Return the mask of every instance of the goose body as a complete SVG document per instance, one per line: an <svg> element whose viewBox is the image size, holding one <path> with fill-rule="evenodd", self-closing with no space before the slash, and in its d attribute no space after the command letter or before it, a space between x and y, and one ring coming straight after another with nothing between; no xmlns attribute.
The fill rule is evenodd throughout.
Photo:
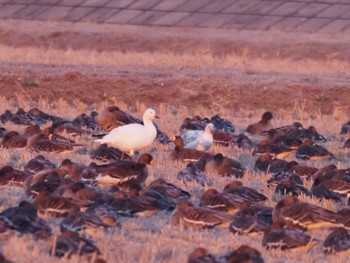
<svg viewBox="0 0 350 263"><path fill-rule="evenodd" d="M183 135L183 138L185 142L185 148L196 149L202 151L206 151L212 146L214 141L213 136L214 126L212 123L208 123L210 124L207 124L204 131L200 131L196 130L190 131Z"/></svg>
<svg viewBox="0 0 350 263"><path fill-rule="evenodd" d="M155 126L152 121L154 118L159 118L156 113L154 109L147 109L143 115L143 121L144 125L136 123L129 124L115 128L108 134L101 139L96 140L97 142L101 143L106 143L119 149L125 152L129 152L132 156L134 154L134 150L139 150L148 146L152 144L155 139L157 134L157 130Z"/></svg>

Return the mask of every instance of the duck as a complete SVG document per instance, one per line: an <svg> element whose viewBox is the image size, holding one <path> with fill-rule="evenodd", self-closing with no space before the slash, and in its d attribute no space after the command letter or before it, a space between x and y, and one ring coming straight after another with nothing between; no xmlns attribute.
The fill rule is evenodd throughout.
<svg viewBox="0 0 350 263"><path fill-rule="evenodd" d="M10 121L15 124L20 125L32 125L37 124L37 119L34 115L26 113L23 108L18 108L17 112L13 114L10 111Z"/></svg>
<svg viewBox="0 0 350 263"><path fill-rule="evenodd" d="M92 187L79 180L75 181L72 181L68 183L64 183L59 186L55 191L56 192L52 193L68 199L72 202L74 202L78 204L86 202L88 204L90 204L101 199L103 200L106 194L96 187Z"/></svg>
<svg viewBox="0 0 350 263"><path fill-rule="evenodd" d="M110 145L119 149L124 152L129 152L130 156L134 156L134 150L140 150L146 147L151 145L154 141L157 135L157 130L152 120L159 118L154 109L149 108L144 112L143 117L143 125L138 123L133 123L118 127L110 131L110 133L100 139L94 141L101 143L106 143Z"/></svg>
<svg viewBox="0 0 350 263"><path fill-rule="evenodd" d="M336 213L340 216L340 218L339 222L340 222L344 225L342 226L348 230L350 230L350 208L343 208L341 209Z"/></svg>
<svg viewBox="0 0 350 263"><path fill-rule="evenodd" d="M182 169L177 173L176 178L176 179L181 181L186 185L191 182L195 182L204 187L208 185L210 183L209 182L203 170L197 167L194 162L189 162L186 166L186 167Z"/></svg>
<svg viewBox="0 0 350 263"><path fill-rule="evenodd" d="M123 216L127 216L148 217L152 216L161 210L168 211L173 211L176 205L172 200L165 196L153 191L135 190L137 191L129 192L129 196L124 197L124 196L111 199L107 200L107 205L111 207L116 213Z"/></svg>
<svg viewBox="0 0 350 263"><path fill-rule="evenodd" d="M188 200L191 196L192 195L188 192L173 184L168 182L161 178L158 178L153 181L148 185L147 189L150 190L155 191L171 199L175 202L178 203L184 200Z"/></svg>
<svg viewBox="0 0 350 263"><path fill-rule="evenodd" d="M113 147L109 147L107 143L102 143L98 148L94 150L90 153L90 157L95 160L98 160L102 162L110 162L117 161L121 160L121 159L123 152L118 149ZM130 160L131 158L129 155L124 153L124 155L123 159L126 160Z"/></svg>
<svg viewBox="0 0 350 263"><path fill-rule="evenodd" d="M75 136L90 135L94 134L91 131L85 130L74 125L73 124L72 122L64 120L60 121L58 121L54 122L51 126L46 128L46 132L50 134L67 134L74 137Z"/></svg>
<svg viewBox="0 0 350 263"><path fill-rule="evenodd" d="M232 195L236 196L249 203L258 203L266 201L268 198L264 195L251 188L245 186L244 187L242 182L236 180L231 182L225 186L223 192Z"/></svg>
<svg viewBox="0 0 350 263"><path fill-rule="evenodd" d="M98 122L97 124L98 116L99 115L96 111L92 111L89 115L85 113L81 113L80 115L73 119L71 123L76 127L84 129L86 128L87 129L96 131L98 128Z"/></svg>
<svg viewBox="0 0 350 263"><path fill-rule="evenodd" d="M6 128L2 127L0 127L0 138L3 138L8 132Z"/></svg>
<svg viewBox="0 0 350 263"><path fill-rule="evenodd" d="M259 135L263 133L265 131L267 131L273 128L271 121L273 118L273 116L271 112L270 111L266 111L262 116L260 121L256 123L251 124L244 130L248 133L252 135Z"/></svg>
<svg viewBox="0 0 350 263"><path fill-rule="evenodd" d="M297 228L287 227L283 225L283 223L278 222L274 222L264 233L262 244L266 249L294 250L298 248L302 248L309 249L313 247L317 244L317 241L309 236L306 232Z"/></svg>
<svg viewBox="0 0 350 263"><path fill-rule="evenodd" d="M234 133L235 129L233 125L230 121L223 119L217 115L214 115L210 120L207 118L201 118L200 116L196 116L192 118L185 118L179 130L182 137L183 137L185 144L193 140L193 138L197 138L199 134L202 134L208 124L212 123L214 125L213 134L213 140L214 144L215 144L227 147L233 143L235 137Z"/></svg>
<svg viewBox="0 0 350 263"><path fill-rule="evenodd" d="M67 183L71 183L71 179L65 178L66 172L62 170L57 168L52 168L54 169L46 169L39 172L33 175L28 176L24 183L25 183L25 191L27 196L31 196L34 197L40 193L43 192L49 193L53 193L60 185Z"/></svg>
<svg viewBox="0 0 350 263"><path fill-rule="evenodd" d="M0 213L1 220L6 219L5 223L9 223L12 229L15 229L18 233L23 234L28 233L32 234L37 238L46 238L50 236L52 232L52 230L48 223L43 219L38 216L37 210L29 201L21 200L17 206L11 207L4 210Z"/></svg>
<svg viewBox="0 0 350 263"><path fill-rule="evenodd" d="M240 262L259 263L263 263L265 262L260 252L256 249L250 246L246 245L241 245L240 247L233 252L225 256L225 262Z"/></svg>
<svg viewBox="0 0 350 263"><path fill-rule="evenodd" d="M199 207L203 207L208 208L219 211L226 212L232 214L236 212L241 208L247 206L244 199L243 201L239 196L235 196L227 193L221 193L217 190L213 188L210 188L204 192L200 199Z"/></svg>
<svg viewBox="0 0 350 263"><path fill-rule="evenodd" d="M184 148L195 149L202 151L206 151L212 146L214 141L213 136L214 126L212 123L208 123L210 124L207 124L204 130L204 131L197 130L191 131L189 131L183 135L182 136L183 139L185 144Z"/></svg>
<svg viewBox="0 0 350 263"><path fill-rule="evenodd" d="M321 168L315 173L312 176L312 180L316 181L316 178L321 178L325 177L326 178L330 178L338 174L349 174L350 176L350 171L347 173L346 171L342 171L340 172L338 168L335 164L329 164L331 165L327 165Z"/></svg>
<svg viewBox="0 0 350 263"><path fill-rule="evenodd" d="M350 236L349 232L345 229L341 227L337 227L339 228L334 228L332 232L327 236L322 245L322 250L324 254L334 254L346 251L350 248Z"/></svg>
<svg viewBox="0 0 350 263"><path fill-rule="evenodd" d="M283 136L289 134L295 130L300 129L304 129L303 125L299 122L294 122L290 125L286 125L278 127L265 131L261 134L266 135L271 132L277 137Z"/></svg>
<svg viewBox="0 0 350 263"><path fill-rule="evenodd" d="M231 223L233 216L229 214L204 207L195 207L193 203L189 201L185 201L178 204L171 217L171 224L177 226L188 228L196 228L194 229L203 228L212 228L216 226L223 227L225 228Z"/></svg>
<svg viewBox="0 0 350 263"><path fill-rule="evenodd" d="M197 115L191 118L188 117L184 119L179 129L181 135L187 132L187 131L196 130L204 130L206 126L210 121L208 118L201 118L201 117Z"/></svg>
<svg viewBox="0 0 350 263"><path fill-rule="evenodd" d="M92 204L87 208L85 212L91 214L92 214L100 218L104 224L111 228L117 227L121 227L120 221L119 223L118 221L118 217L117 213L113 208L113 207L106 204L108 203L103 201L101 202L96 202ZM112 197L108 199L110 200L114 200L114 198Z"/></svg>
<svg viewBox="0 0 350 263"><path fill-rule="evenodd" d="M350 139L348 139L344 144L343 148L350 148Z"/></svg>
<svg viewBox="0 0 350 263"><path fill-rule="evenodd" d="M315 167L303 165L300 165L298 162L294 161L290 161L288 167L289 165L289 171L297 174L303 178L305 178L308 180L310 180L314 174L318 172L319 169Z"/></svg>
<svg viewBox="0 0 350 263"><path fill-rule="evenodd" d="M219 263L223 261L221 260L220 260L219 256L209 253L209 251L205 248L201 247L197 247L192 251L188 257L187 263Z"/></svg>
<svg viewBox="0 0 350 263"><path fill-rule="evenodd" d="M218 115L216 114L210 118L210 122L214 124L216 130L217 129L226 132L230 133L234 133L235 132L235 128L232 122L226 119L222 118Z"/></svg>
<svg viewBox="0 0 350 263"><path fill-rule="evenodd" d="M13 261L11 261L5 257L1 252L0 254L0 262L5 263L13 263Z"/></svg>
<svg viewBox="0 0 350 263"><path fill-rule="evenodd" d="M312 189L318 188L322 188L331 190L331 191L336 193L341 196L345 196L346 198L346 204L347 204L350 198L350 176L346 175L344 176L338 175L334 175L334 176L330 178L326 177L319 177L315 179L313 185L312 184Z"/></svg>
<svg viewBox="0 0 350 263"><path fill-rule="evenodd" d="M275 159L274 155L268 153L266 154L259 155L255 162L254 169L255 172L273 173L283 171L289 169L289 162L285 160L276 158Z"/></svg>
<svg viewBox="0 0 350 263"><path fill-rule="evenodd" d="M68 158L67 158L62 161L60 167L59 165L59 169L66 171L66 176L72 179L78 179L96 177L97 175L97 170L90 166L87 166L81 163L75 162Z"/></svg>
<svg viewBox="0 0 350 263"><path fill-rule="evenodd" d="M25 180L27 179L28 175L26 172L19 170L13 168L12 166L8 165L3 167L0 169L0 185L10 185L14 186L23 187L24 185Z"/></svg>
<svg viewBox="0 0 350 263"><path fill-rule="evenodd" d="M304 230L306 230L324 227L337 227L343 225L339 221L340 217L338 214L327 209L305 202L301 202L297 197L293 196L286 196L275 205L273 212L273 222L278 222L282 223L287 226L291 227L295 227Z"/></svg>
<svg viewBox="0 0 350 263"><path fill-rule="evenodd" d="M80 206L82 203L85 207L89 203L81 201L79 204L72 202L71 198L67 198L54 194L49 193L44 191L36 195L33 204L41 215L49 215L55 217L65 217L71 214L74 214L80 211Z"/></svg>
<svg viewBox="0 0 350 263"><path fill-rule="evenodd" d="M97 172L96 180L99 184L104 185L114 185L125 186L137 184L144 184L148 176L148 170L147 165L151 164L153 159L152 155L147 153L143 153L136 162L131 160L124 160L104 165L96 165L92 166Z"/></svg>
<svg viewBox="0 0 350 263"><path fill-rule="evenodd" d="M37 173L43 170L56 168L56 166L54 163L47 159L42 155L37 155L37 156L28 161L26 165L25 163L24 170L25 172L32 175Z"/></svg>
<svg viewBox="0 0 350 263"><path fill-rule="evenodd" d="M17 131L8 131L4 136L1 143L2 147L7 149L18 148L25 148L27 144L27 137L18 133Z"/></svg>
<svg viewBox="0 0 350 263"><path fill-rule="evenodd" d="M109 106L102 110L102 112L98 115L97 122L99 127L104 130L109 131L120 126L126 125L134 123L142 124L142 122L138 119L127 113L123 111L117 106L112 105L114 106Z"/></svg>
<svg viewBox="0 0 350 263"><path fill-rule="evenodd" d="M218 153L214 155L203 156L202 158L204 162L205 160L205 172L207 173L211 173L218 174L218 175L231 177L233 176L237 178L242 178L246 170L244 166L238 161L234 159L227 157L223 156L223 154L219 153Z"/></svg>
<svg viewBox="0 0 350 263"><path fill-rule="evenodd" d="M97 215L91 213L81 212L76 212L78 213L71 214L66 217L61 221L60 228L61 232L67 231L80 232L86 232L92 235L96 231L100 230L105 231L108 227L109 229L109 225L105 224Z"/></svg>
<svg viewBox="0 0 350 263"><path fill-rule="evenodd" d="M70 153L76 150L74 146L81 146L79 145L75 145L68 143L59 142L55 142L51 140L41 133L29 137L27 143L26 148L30 149L37 152L47 152L66 153Z"/></svg>
<svg viewBox="0 0 350 263"><path fill-rule="evenodd" d="M302 140L301 139L289 134L285 134L287 135L275 136L275 137L271 142L272 144L289 147L289 148L296 149L302 144Z"/></svg>
<svg viewBox="0 0 350 263"><path fill-rule="evenodd" d="M62 121L63 119L57 116L46 113L39 109L35 107L33 108L32 108L26 113L28 114L35 117L37 119L36 123L39 124L43 124L48 122L49 121L54 122L58 121Z"/></svg>
<svg viewBox="0 0 350 263"><path fill-rule="evenodd" d="M277 200L282 196L289 195L298 196L303 195L307 196L311 196L312 194L309 190L302 185L298 184L294 181L293 177L290 177L284 181L279 182L274 191L273 198L273 200Z"/></svg>
<svg viewBox="0 0 350 263"><path fill-rule="evenodd" d="M342 125L341 129L340 134L344 135L345 134L350 133L350 121L348 121L348 122L343 125Z"/></svg>
<svg viewBox="0 0 350 263"><path fill-rule="evenodd" d="M307 139L311 140L315 142L326 142L327 140L324 136L318 133L317 129L313 126L309 126L306 130L306 128L301 128L295 129L289 132L288 135L295 137L302 140L303 141Z"/></svg>
<svg viewBox="0 0 350 263"><path fill-rule="evenodd" d="M306 139L299 147L296 152L295 155L296 158L304 160L330 160L334 158L335 158L334 154L330 152L324 147L320 145L315 144L314 141L310 140L311 139Z"/></svg>
<svg viewBox="0 0 350 263"><path fill-rule="evenodd" d="M4 113L0 115L0 119L1 123L6 124L4 123L10 122L11 122L11 121L13 114L10 110L6 109Z"/></svg>
<svg viewBox="0 0 350 263"><path fill-rule="evenodd" d="M329 200L336 201L334 202L341 203L342 201L342 196L339 194L326 187L324 184L317 184L318 179L317 181L316 179L316 184L314 183L311 188L311 192L312 196L320 200L324 199Z"/></svg>
<svg viewBox="0 0 350 263"><path fill-rule="evenodd" d="M236 140L238 135L235 135L229 132L225 132L220 130L216 130L216 128L213 132L213 144L225 147L228 147L232 145L236 145ZM239 148L238 144L237 145Z"/></svg>
<svg viewBox="0 0 350 263"><path fill-rule="evenodd" d="M271 177L268 179L267 184L268 188L274 188L281 184L286 183L291 183L296 184L302 186L304 186L304 182L303 181L299 175L295 173L287 171L282 171L274 173L273 173Z"/></svg>
<svg viewBox="0 0 350 263"><path fill-rule="evenodd" d="M239 148L251 151L252 150L254 149L255 145L254 143L249 137L242 133L241 133L237 135L232 135L232 143L233 145L238 147ZM215 136L215 132L214 135ZM215 137L214 138L215 141Z"/></svg>
<svg viewBox="0 0 350 263"><path fill-rule="evenodd" d="M230 224L229 229L232 232L236 234L245 235L262 232L266 231L270 226L273 223L272 218L272 214L273 208L269 207L257 205L245 208L244 208L234 214L232 223Z"/></svg>
<svg viewBox="0 0 350 263"><path fill-rule="evenodd" d="M206 156L210 155L210 154L206 152L193 149L184 148L184 144L183 139L179 136L177 135L170 139L175 144L175 148L171 151L169 156L171 160L177 161L180 160L185 162L196 161L205 155Z"/></svg>
<svg viewBox="0 0 350 263"><path fill-rule="evenodd" d="M262 155L269 154L275 157L276 158L284 158L290 156L295 153L296 150L287 146L279 145L272 143L266 140L262 140L264 141L260 141L255 147L254 152L253 150L253 155L257 155L258 156Z"/></svg>
<svg viewBox="0 0 350 263"><path fill-rule="evenodd" d="M100 254L100 250L96 246L93 241L87 238L83 237L76 232L66 230L68 231L63 232L58 236L50 250L51 250L51 254L61 258L62 257L69 258L73 255L79 253L79 256L84 255L90 255L94 253Z"/></svg>

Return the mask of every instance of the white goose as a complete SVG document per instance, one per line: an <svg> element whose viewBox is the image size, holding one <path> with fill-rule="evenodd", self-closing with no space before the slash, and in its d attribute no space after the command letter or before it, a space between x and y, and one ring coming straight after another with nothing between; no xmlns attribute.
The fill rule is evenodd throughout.
<svg viewBox="0 0 350 263"><path fill-rule="evenodd" d="M151 109L147 109L143 115L143 125L141 124L133 123L118 127L110 131L111 132L102 138L95 141L97 142L110 144L108 145L118 148L124 152L128 152L132 157L134 154L134 150L139 150L148 146L152 144L156 137L157 131L155 126L152 121L154 119L159 118L155 110Z"/></svg>
<svg viewBox="0 0 350 263"><path fill-rule="evenodd" d="M185 148L197 149L198 150L203 151L207 151L213 144L213 136L214 126L212 123L208 123L210 124L207 124L204 131L200 130L193 130L189 131L182 135L182 137L185 143Z"/></svg>

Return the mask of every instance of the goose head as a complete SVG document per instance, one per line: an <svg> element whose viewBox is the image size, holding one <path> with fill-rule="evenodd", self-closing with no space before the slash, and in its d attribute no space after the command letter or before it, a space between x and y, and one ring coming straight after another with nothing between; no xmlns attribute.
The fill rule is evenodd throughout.
<svg viewBox="0 0 350 263"><path fill-rule="evenodd" d="M161 118L155 113L157 112L153 109L150 108L146 110L143 115L143 119L146 120L144 119L150 120L157 119Z"/></svg>

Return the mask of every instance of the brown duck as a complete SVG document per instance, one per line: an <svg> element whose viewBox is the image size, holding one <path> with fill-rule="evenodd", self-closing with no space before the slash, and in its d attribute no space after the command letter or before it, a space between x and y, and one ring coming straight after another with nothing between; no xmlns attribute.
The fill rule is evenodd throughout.
<svg viewBox="0 0 350 263"><path fill-rule="evenodd" d="M335 213L331 211L315 205L304 202L299 201L298 197L292 196L285 196L282 200L278 202L274 208L273 213L273 222L280 222L287 226L292 227L296 227L300 229L306 230L315 228L328 227L335 227L343 225L339 223L340 216Z"/></svg>
<svg viewBox="0 0 350 263"><path fill-rule="evenodd" d="M37 156L30 160L24 167L24 171L29 174L35 174L43 170L47 169L51 169L56 168L56 165L42 155L37 155Z"/></svg>
<svg viewBox="0 0 350 263"><path fill-rule="evenodd" d="M274 158L274 155L270 154L263 154L258 157L255 162L254 169L257 172L273 173L288 170L289 168L289 162L282 159Z"/></svg>
<svg viewBox="0 0 350 263"><path fill-rule="evenodd" d="M204 192L200 200L199 206L219 211L231 213L232 214L238 211L239 209L244 207L248 205L249 207L249 202L248 204L242 199L238 196L233 195L226 193L221 193L216 190L217 189L210 188Z"/></svg>
<svg viewBox="0 0 350 263"><path fill-rule="evenodd" d="M212 228L216 226L227 227L232 220L232 215L228 214L208 208L202 207L195 207L190 201L186 201L177 205L175 210L172 215L171 222L174 225L179 225L186 228L188 227L195 228Z"/></svg>
<svg viewBox="0 0 350 263"><path fill-rule="evenodd" d="M264 195L251 188L244 186L243 185L240 181L233 181L225 186L223 192L232 195L239 197L249 203L258 203L266 201L268 198Z"/></svg>
<svg viewBox="0 0 350 263"><path fill-rule="evenodd" d="M210 155L208 153L194 149L192 149L184 148L184 144L183 139L179 136L175 136L175 137L172 141L174 142L175 146L174 150L170 153L170 159L173 160L179 160L187 162L190 161L195 161L199 159L201 157L205 155Z"/></svg>
<svg viewBox="0 0 350 263"><path fill-rule="evenodd" d="M85 238L81 236L76 232L70 231L65 231L60 235L58 236L51 249L51 254L60 257L64 257L69 258L75 254L79 254L79 256L92 254L95 253L100 254L100 252L92 240Z"/></svg>
<svg viewBox="0 0 350 263"><path fill-rule="evenodd" d="M350 235L348 231L346 229L342 228L335 228L327 237L324 241L322 245L322 249L325 254L334 254L346 251L347 252L350 248Z"/></svg>
<svg viewBox="0 0 350 263"><path fill-rule="evenodd" d="M273 118L273 117L272 113L268 111L263 114L260 121L256 123L252 124L251 124L247 127L245 131L250 134L255 135L260 135L262 132L267 131L273 128L271 121Z"/></svg>
<svg viewBox="0 0 350 263"><path fill-rule="evenodd" d="M306 139L303 143L303 144L299 146L298 150L296 152L296 158L304 160L330 160L336 157L324 147L320 145L315 144L313 140Z"/></svg>
<svg viewBox="0 0 350 263"><path fill-rule="evenodd" d="M212 173L217 174L223 176L233 176L237 178L241 178L244 174L246 169L244 167L240 162L234 159L227 157L224 156L220 153L219 153L212 156L203 157L206 163L205 166L205 172L208 173Z"/></svg>
<svg viewBox="0 0 350 263"><path fill-rule="evenodd" d="M92 151L90 155L92 159L95 159L104 162L109 162L122 160L122 156L123 152L118 149L113 147L109 147L106 143L103 143L96 149ZM128 154L124 153L123 159L126 160L130 160L131 158Z"/></svg>
<svg viewBox="0 0 350 263"><path fill-rule="evenodd" d="M242 209L234 214L233 220L229 227L230 231L236 234L247 235L253 233L263 232L269 228L272 223L272 214L273 208L257 205Z"/></svg>
<svg viewBox="0 0 350 263"><path fill-rule="evenodd" d="M150 183L147 188L147 189L155 191L163 195L168 197L177 203L188 199L191 197L191 194L188 192L173 184L168 182L161 178L158 178Z"/></svg>
<svg viewBox="0 0 350 263"><path fill-rule="evenodd" d="M24 183L28 176L28 174L23 171L22 171L15 169L11 166L5 166L0 169L0 185L5 185L20 186L20 187L24 186Z"/></svg>
<svg viewBox="0 0 350 263"><path fill-rule="evenodd" d="M98 174L96 180L99 184L106 185L113 185L126 186L135 184L143 184L146 180L148 176L148 170L147 165L151 164L153 159L152 155L145 153L140 156L137 162L130 160L125 160L105 165L96 165L92 168L95 168Z"/></svg>
<svg viewBox="0 0 350 263"><path fill-rule="evenodd" d="M264 248L269 249L294 250L301 248L308 249L313 247L317 244L316 240L312 239L307 233L302 230L298 229L299 228L285 227L281 222L274 222L264 233L262 244Z"/></svg>

